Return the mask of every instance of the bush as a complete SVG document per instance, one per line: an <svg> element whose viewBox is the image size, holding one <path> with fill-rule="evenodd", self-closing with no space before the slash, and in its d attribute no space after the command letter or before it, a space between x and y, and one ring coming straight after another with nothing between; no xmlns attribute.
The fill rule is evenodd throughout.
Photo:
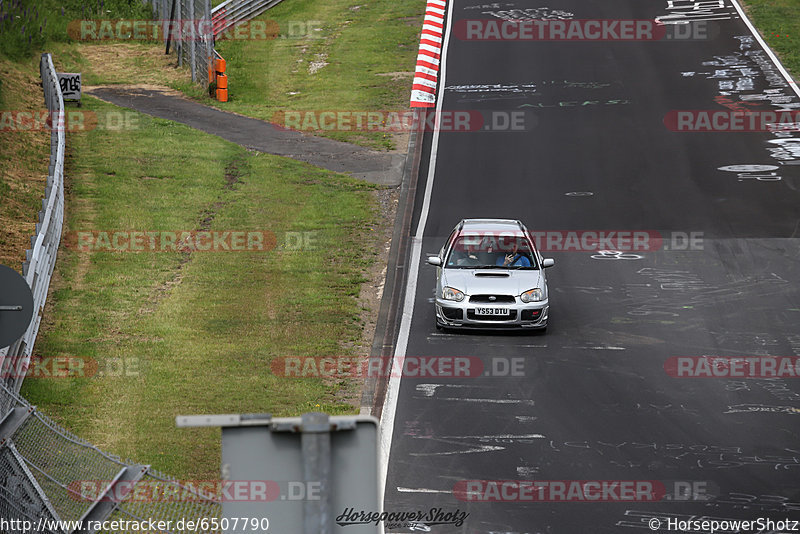
<svg viewBox="0 0 800 534"><path fill-rule="evenodd" d="M144 3L140 0L97 0L85 2L81 0L65 0L61 2L54 0L0 0L0 53L10 59L18 61L27 58L44 49L48 41L68 42L72 40L68 34L67 27L70 22L86 19L152 19L152 10L149 3Z"/></svg>

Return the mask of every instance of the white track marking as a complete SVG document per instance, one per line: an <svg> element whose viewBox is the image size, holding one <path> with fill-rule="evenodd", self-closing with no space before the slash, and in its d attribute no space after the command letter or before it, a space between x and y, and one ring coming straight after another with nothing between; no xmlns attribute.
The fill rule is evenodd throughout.
<svg viewBox="0 0 800 534"><path fill-rule="evenodd" d="M563 346L562 349L575 349L598 350L616 350L614 351L626 350L624 347L610 346Z"/></svg>
<svg viewBox="0 0 800 534"><path fill-rule="evenodd" d="M524 434L520 435L510 434L501 434L497 435L478 435L456 436L441 436L441 439L494 439L544 439L545 436L538 434Z"/></svg>
<svg viewBox="0 0 800 534"><path fill-rule="evenodd" d="M499 446L485 445L463 450L429 453L410 453L410 456L441 456L465 454L492 452L501 450L505 450L505 447Z"/></svg>
<svg viewBox="0 0 800 534"><path fill-rule="evenodd" d="M413 239L408 278L399 333L395 353L394 363L402 369L407 348L414 305L424 231L429 211L437 157L440 132L437 127L433 133L430 160L425 193L416 235ZM380 450L382 459L380 497L382 504L384 488L386 484L391 446L401 377L396 373L392 373L383 406L380 439ZM436 113L440 116L443 104L446 75L446 61L452 27L453 4L448 8L446 30L440 62L440 88L436 109Z"/></svg>
<svg viewBox="0 0 800 534"><path fill-rule="evenodd" d="M518 420L516 421L523 422L532 422L538 419L539 418L535 416L517 415L513 417Z"/></svg>
<svg viewBox="0 0 800 534"><path fill-rule="evenodd" d="M403 493L415 493L438 494L438 493L445 494L451 494L453 490L437 490L425 488L416 488L396 487L397 491Z"/></svg>
<svg viewBox="0 0 800 534"><path fill-rule="evenodd" d="M436 400L443 401L468 402L475 403L505 404L524 404L534 406L534 400L510 399L497 399L475 398L449 397L436 397ZM416 396L412 398L418 399L431 398L429 397L418 397Z"/></svg>
<svg viewBox="0 0 800 534"><path fill-rule="evenodd" d="M483 389L487 389L491 386L464 385L458 384L432 384L428 383L424 384L418 384L415 391L423 393L427 397L433 397L437 389L441 387L450 388L466 388Z"/></svg>

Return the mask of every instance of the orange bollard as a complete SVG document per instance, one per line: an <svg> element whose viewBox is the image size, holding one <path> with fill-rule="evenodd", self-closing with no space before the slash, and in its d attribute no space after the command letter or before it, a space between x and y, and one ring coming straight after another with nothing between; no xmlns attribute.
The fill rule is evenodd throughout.
<svg viewBox="0 0 800 534"><path fill-rule="evenodd" d="M218 89L220 88L216 89L216 99L221 102L227 102L228 100L228 90L226 89Z"/></svg>
<svg viewBox="0 0 800 534"><path fill-rule="evenodd" d="M214 70L219 73L224 73L226 69L226 62L224 58L219 58L214 60Z"/></svg>
<svg viewBox="0 0 800 534"><path fill-rule="evenodd" d="M217 88L220 89L227 89L228 87L228 83L227 76L224 74L217 74Z"/></svg>

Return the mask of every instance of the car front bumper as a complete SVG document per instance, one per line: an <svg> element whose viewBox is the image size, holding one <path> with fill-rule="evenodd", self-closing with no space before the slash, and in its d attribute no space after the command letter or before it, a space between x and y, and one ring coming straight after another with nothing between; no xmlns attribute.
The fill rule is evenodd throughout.
<svg viewBox="0 0 800 534"><path fill-rule="evenodd" d="M453 328L500 329L541 329L546 328L549 314L549 300L531 303L523 303L517 298L515 304L477 304L473 302L468 302L469 298L459 302L437 298L435 304L437 324L444 327ZM508 315L493 315L489 316L477 315L475 310L479 307L503 308L509 311Z"/></svg>

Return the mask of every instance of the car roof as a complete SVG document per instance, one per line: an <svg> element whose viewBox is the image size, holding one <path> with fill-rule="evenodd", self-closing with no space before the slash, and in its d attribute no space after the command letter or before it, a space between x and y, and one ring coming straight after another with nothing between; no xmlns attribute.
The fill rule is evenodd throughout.
<svg viewBox="0 0 800 534"><path fill-rule="evenodd" d="M483 219L465 219L461 221L460 226L461 233L484 232L498 232L511 233L515 235L524 235L524 227L519 220L505 219L492 219L487 218Z"/></svg>

